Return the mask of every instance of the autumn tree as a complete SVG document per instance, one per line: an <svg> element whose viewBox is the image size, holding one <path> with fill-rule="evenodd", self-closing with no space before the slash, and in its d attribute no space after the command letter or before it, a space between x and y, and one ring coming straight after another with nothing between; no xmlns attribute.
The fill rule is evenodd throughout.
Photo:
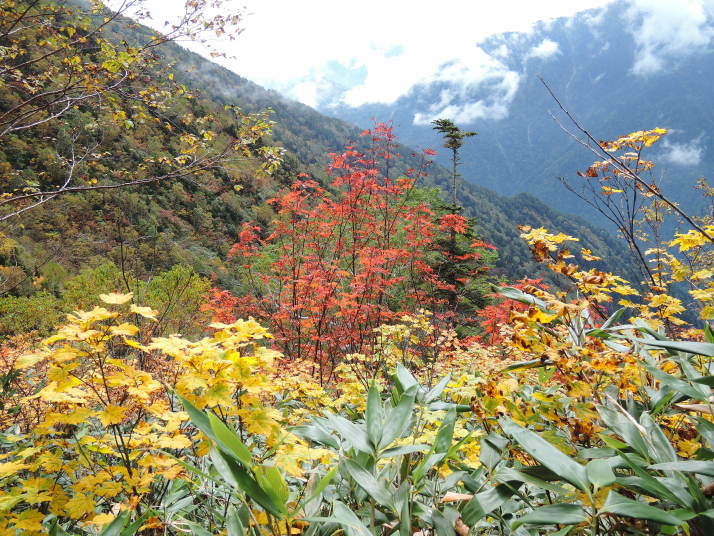
<svg viewBox="0 0 714 536"><path fill-rule="evenodd" d="M146 0L124 0L113 4L114 11L98 0L73 3L32 0L0 0L0 140L6 142L24 134L56 138L56 154L47 156L55 161L56 172L38 181L23 176L20 170L9 170L10 179L0 186L0 221L5 221L63 194L93 190L104 190L195 177L208 170L216 169L229 160L253 156L251 144L268 131L270 124L264 117L245 115L236 110L233 130L210 115L175 114L181 107L178 100L194 98L162 64L158 49L165 44L182 39L202 41L225 34L231 36L238 32L241 13L220 14L221 1L187 0L163 33L150 32L140 28L138 23L151 17ZM149 121L174 134L178 143L163 157L109 174L101 169L104 137L116 125L128 130ZM275 153L264 148L262 156L274 160Z"/></svg>
<svg viewBox="0 0 714 536"><path fill-rule="evenodd" d="M495 255L490 253L488 261L482 257L487 250L495 250L493 246L477 240L474 229L475 221L462 215L463 209L458 202L457 189L459 177L458 166L460 162L459 152L465 140L470 137L477 136L476 132L462 130L449 119L438 119L432 122L433 128L443 136L443 147L451 151L451 205L440 204L438 208L440 228L448 233L438 244L441 253L438 261L434 264L434 268L442 279L448 283L448 289L442 291L451 313L462 328L474 321L475 311L485 307L487 290L477 284L479 280L472 278L472 274L487 270L490 263L495 262ZM475 251L474 246L481 248Z"/></svg>
<svg viewBox="0 0 714 536"><path fill-rule="evenodd" d="M245 283L246 295L240 298L240 315L252 314L270 326L286 356L295 360L308 359L313 361L321 378L327 379L343 357L350 354L371 352L376 327L403 314L425 308L446 319L449 308L443 293L455 290L434 268L434 257L443 255L440 245L458 223L446 216L439 218L428 203L420 198L417 182L424 174L423 167L398 177L390 176L397 155L394 136L390 127L379 125L365 133L371 140L370 148L363 153L350 146L341 154L333 154L329 169L333 179L328 189L303 174L298 176L289 189L270 201L277 216L268 230L251 223L245 224L238 243L230 250ZM483 253L482 243L474 242L471 255ZM225 303L225 295L216 295L217 303Z"/></svg>

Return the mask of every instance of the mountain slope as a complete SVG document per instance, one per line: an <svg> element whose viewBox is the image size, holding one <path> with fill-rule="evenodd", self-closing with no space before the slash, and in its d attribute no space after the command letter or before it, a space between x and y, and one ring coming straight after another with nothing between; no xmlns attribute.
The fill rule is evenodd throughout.
<svg viewBox="0 0 714 536"><path fill-rule="evenodd" d="M30 283L42 280L49 261L56 273L72 273L110 260L144 278L178 263L190 266L202 275L215 277L219 285L236 290L240 287L226 260L226 253L237 235L241 222L248 220L269 221L273 213L265 201L290 182L297 172L305 171L320 179L327 178L324 170L327 154L359 139L359 130L348 123L327 117L303 105L280 97L201 57L175 45L168 45L160 51L162 64L172 64L176 79L191 87L199 97L170 112L178 119L184 114L209 112L220 119L226 132L233 128L222 105L235 103L248 113L271 107L274 111L274 140L288 149L285 165L271 177L255 173L250 163L240 163L208 172L195 179L130 188L68 195L51 201L41 209L26 212L1 229L15 244L4 263L14 262L20 285L12 285L10 293L31 294L39 290ZM501 250L497 273L510 277L534 276L540 270L531 260L527 247L519 237L518 224L542 226L583 238L583 245L604 257L610 270L626 274L620 244L602 230L595 229L581 220L559 214L532 197L504 198L484 188L464 183L459 196L468 214L476 218L479 234ZM0 154L0 167L49 178L58 162L54 155L58 141L81 122L102 124L102 143L97 149L106 155L97 174L173 154L171 132L161 122L143 121L128 129L113 125L111 113L79 108L76 113L43 129L41 133L31 130L11 136ZM147 29L115 25L112 29L116 39L131 39L132 32L151 32ZM431 169L430 185L448 185L448 172L438 166ZM405 168L412 164L411 150L404 147L401 165ZM238 194L234 188L236 181L242 188Z"/></svg>

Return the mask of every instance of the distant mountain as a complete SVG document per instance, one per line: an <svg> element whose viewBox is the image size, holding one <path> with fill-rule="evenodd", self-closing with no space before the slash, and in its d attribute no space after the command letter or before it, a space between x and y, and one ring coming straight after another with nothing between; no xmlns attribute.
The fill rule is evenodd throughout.
<svg viewBox="0 0 714 536"><path fill-rule="evenodd" d="M698 177L711 175L714 163L712 144L714 93L711 88L714 77L714 49L709 45L714 33L710 20L686 20L683 13L668 14L636 9L630 2L620 1L601 9L582 12L574 16L540 24L530 33L511 33L495 36L478 45L485 53L481 80L466 80L456 72L452 80L419 84L392 104L369 104L356 107L333 103L320 105L321 112L367 127L373 118L392 120L406 145L438 148L439 139L428 123L435 117L451 117L462 127L480 132L478 137L468 141L464 147L462 174L466 180L505 195L530 192L554 209L585 216L598 223L604 223L563 187L558 177L577 178L576 171L585 169L595 157L565 134L548 113L558 108L537 78L542 75L571 112L601 139L611 139L630 132L662 126L672 131L649 156L657 162L655 177L662 180L664 190L692 211L703 209L692 187ZM440 79L449 78L452 65L443 65Z"/></svg>

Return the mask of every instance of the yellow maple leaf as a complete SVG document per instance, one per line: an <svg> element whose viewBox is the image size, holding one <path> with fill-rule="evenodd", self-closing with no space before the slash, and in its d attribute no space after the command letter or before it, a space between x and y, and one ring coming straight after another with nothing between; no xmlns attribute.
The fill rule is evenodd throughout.
<svg viewBox="0 0 714 536"><path fill-rule="evenodd" d="M0 463L0 477L3 477L17 473L19 471L28 467L28 465L21 462L15 462L11 461L11 462Z"/></svg>
<svg viewBox="0 0 714 536"><path fill-rule="evenodd" d="M65 505L66 512L69 517L73 519L78 519L93 511L95 507L95 503L89 495L79 494L71 498Z"/></svg>
<svg viewBox="0 0 714 536"><path fill-rule="evenodd" d="M100 300L107 304L118 305L124 304L130 301L133 297L133 291L127 294L115 293L103 294L99 295Z"/></svg>
<svg viewBox="0 0 714 536"><path fill-rule="evenodd" d="M20 370L28 368L41 361L46 358L44 354L36 353L32 353L30 354L26 354L18 358L15 362L13 368L16 370Z"/></svg>
<svg viewBox="0 0 714 536"><path fill-rule="evenodd" d="M110 326L110 332L114 335L133 336L139 331L138 327L132 324L126 322L116 326Z"/></svg>
<svg viewBox="0 0 714 536"><path fill-rule="evenodd" d="M31 532L38 532L42 531L42 522L46 515L35 509L27 510L20 513L15 520L14 529Z"/></svg>
<svg viewBox="0 0 714 536"><path fill-rule="evenodd" d="M132 304L130 308L131 313L137 314L144 317L149 319L156 320L156 316L158 313L158 311L154 310L149 307L139 306Z"/></svg>
<svg viewBox="0 0 714 536"><path fill-rule="evenodd" d="M106 513L96 515L90 520L86 523L97 526L101 526L106 525L110 523L114 520L116 516Z"/></svg>
<svg viewBox="0 0 714 536"><path fill-rule="evenodd" d="M98 418L104 426L112 425L121 423L124 418L126 412L126 408L117 405L109 404L103 411L98 414Z"/></svg>
<svg viewBox="0 0 714 536"><path fill-rule="evenodd" d="M181 449L190 447L192 444L191 440L183 434L178 434L174 436L169 436L165 435L159 438L155 445L159 448Z"/></svg>

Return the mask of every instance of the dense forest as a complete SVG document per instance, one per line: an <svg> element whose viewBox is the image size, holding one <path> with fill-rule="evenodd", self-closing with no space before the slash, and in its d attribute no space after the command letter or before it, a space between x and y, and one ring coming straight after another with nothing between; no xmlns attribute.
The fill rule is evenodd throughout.
<svg viewBox="0 0 714 536"><path fill-rule="evenodd" d="M691 214L649 178L656 162L648 159L669 132L659 126L606 141L589 139L598 160L582 162L583 197L618 230L616 236L553 210L528 193L506 198L462 180L459 171L473 134L446 118L433 121L433 148L407 148L391 124L376 122L361 130L270 92L178 45L184 39L202 42L220 56L220 40L240 33L242 13L221 12L221 1L187 0L174 26L159 34L140 24L149 17L145 0L128 0L111 10L99 1L0 0L0 534L105 535L260 534L446 536L497 535L711 534L714 530L714 411L711 406L714 302L714 220ZM714 194L704 179L697 191L705 205ZM438 150L449 167L433 163Z"/></svg>

